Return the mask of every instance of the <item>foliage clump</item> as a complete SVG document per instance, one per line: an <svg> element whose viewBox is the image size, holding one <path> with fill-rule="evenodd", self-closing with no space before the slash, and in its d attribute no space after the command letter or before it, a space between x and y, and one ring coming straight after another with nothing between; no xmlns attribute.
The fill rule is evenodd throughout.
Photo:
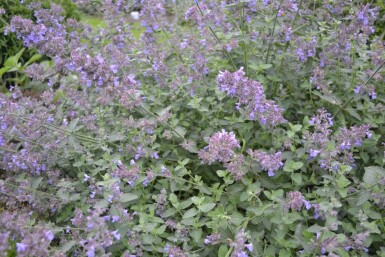
<svg viewBox="0 0 385 257"><path fill-rule="evenodd" d="M45 90L35 97L27 97L16 84L0 96L0 251L8 256L166 256L173 257L213 256L226 257L263 256L384 256L385 163L384 152L385 51L383 43L373 32L379 9L371 5L345 1L299 1L291 0L177 1L170 3L156 0L140 1L141 34L127 20L134 1L100 1L78 0L79 7L96 4L103 16L104 26L93 28L75 19L65 19L61 6L32 4L36 19L21 15L12 16L4 29L6 36L15 37L27 48L35 50L52 61L31 64L20 72ZM6 11L0 8L1 18Z"/></svg>

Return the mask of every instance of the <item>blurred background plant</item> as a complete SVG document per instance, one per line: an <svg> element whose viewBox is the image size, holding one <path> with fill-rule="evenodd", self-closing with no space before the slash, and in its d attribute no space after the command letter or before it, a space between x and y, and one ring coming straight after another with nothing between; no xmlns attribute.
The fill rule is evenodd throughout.
<svg viewBox="0 0 385 257"><path fill-rule="evenodd" d="M33 9L27 6L32 3L37 1L27 0L23 1L15 0L0 0L0 7L6 12L0 15L0 91L4 92L5 87L16 86L25 87L29 78L25 76L21 73L28 65L34 62L38 62L50 59L45 56L40 56L34 48L25 49L23 45L23 41L17 38L15 34L4 35L4 28L9 24L12 17L19 16L36 21ZM72 0L43 0L38 2L40 3L42 8L50 8L52 2L59 5L64 9L63 14L64 18L74 18L78 20L81 18L81 13L73 2Z"/></svg>

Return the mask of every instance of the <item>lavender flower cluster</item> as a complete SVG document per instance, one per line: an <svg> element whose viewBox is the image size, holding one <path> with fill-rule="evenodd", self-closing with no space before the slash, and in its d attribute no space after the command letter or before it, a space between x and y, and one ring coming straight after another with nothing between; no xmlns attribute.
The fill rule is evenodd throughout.
<svg viewBox="0 0 385 257"><path fill-rule="evenodd" d="M340 128L339 132L332 135L332 131L331 128L334 124L333 120L330 114L323 109L320 109L317 114L312 117L309 122L311 126L314 126L314 131L304 133L303 137L303 141L309 153L309 158L311 159L319 157L319 161L320 167L334 171L338 170L339 166L339 162L346 165L354 166L353 151L353 147L360 147L365 138L371 138L372 134L371 134L369 125L352 126L351 128ZM329 147L330 142L335 142L336 147L334 148Z"/></svg>
<svg viewBox="0 0 385 257"><path fill-rule="evenodd" d="M232 73L228 71L220 72L217 77L217 85L221 91L226 92L230 96L237 97L239 101L236 106L245 105L246 107L246 113L251 120L257 119L264 125L271 126L275 126L286 122L282 114L283 110L271 100L267 100L264 91L262 84L257 81L251 80L245 76L245 73L241 67L238 71Z"/></svg>
<svg viewBox="0 0 385 257"><path fill-rule="evenodd" d="M247 239L247 235L244 230L245 229L241 229L236 235L234 241L230 240L229 243L230 246L233 247L233 251L232 252L231 257L247 257L249 256L247 252L245 251L248 250L249 252L253 252L253 244L251 243L246 244Z"/></svg>
<svg viewBox="0 0 385 257"><path fill-rule="evenodd" d="M204 164L205 163L211 164L216 161L223 163L226 168L230 171L233 176L235 180L239 180L245 175L241 168L244 162L244 155L233 152L236 148L240 148L240 145L233 132L227 132L224 130L220 131L211 136L209 140L209 145L199 151L198 155Z"/></svg>
<svg viewBox="0 0 385 257"><path fill-rule="evenodd" d="M262 170L268 171L268 176L274 176L275 174L274 172L280 169L284 164L282 161L282 154L281 152L277 152L272 154L267 153L260 150L252 150L250 149L247 151L250 156L261 164L262 168Z"/></svg>

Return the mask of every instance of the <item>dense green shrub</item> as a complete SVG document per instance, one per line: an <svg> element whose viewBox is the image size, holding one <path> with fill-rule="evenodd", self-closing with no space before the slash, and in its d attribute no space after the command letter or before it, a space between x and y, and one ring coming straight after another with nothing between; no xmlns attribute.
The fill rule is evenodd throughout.
<svg viewBox="0 0 385 257"><path fill-rule="evenodd" d="M385 44L375 33L374 23L378 18L379 9L369 4L338 0L329 1L285 0L167 1L170 12L161 0L141 0L141 22L144 32L137 36L127 21L132 1L98 1L104 22L93 30L73 20L62 20L56 10L44 10L45 16L39 24L19 17L12 18L8 32L17 34L30 47L52 59L51 65L33 63L21 72L46 89L41 95L32 98L24 96L17 86L0 95L0 253L6 252L10 256L108 256L137 257L141 256L196 257L297 256L314 257L385 256L385 160L384 156L385 126ZM87 0L78 0L79 4L92 4Z"/></svg>

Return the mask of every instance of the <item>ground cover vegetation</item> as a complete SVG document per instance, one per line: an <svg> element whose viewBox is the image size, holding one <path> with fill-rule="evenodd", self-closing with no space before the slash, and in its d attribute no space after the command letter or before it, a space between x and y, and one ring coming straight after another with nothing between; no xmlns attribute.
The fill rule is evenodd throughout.
<svg viewBox="0 0 385 257"><path fill-rule="evenodd" d="M359 1L281 0L176 1L77 0L78 8L99 10L103 21L90 26L80 20L64 16L62 7L53 3L48 7L32 2L22 3L35 17L17 16L5 19L10 9L0 8L3 37L12 37L45 59L21 63L17 54L4 67L24 67L17 72L27 78L24 84L3 85L0 95L0 256L167 256L171 257L200 256L236 257L259 256L385 256L385 203L384 134L385 128L384 43L374 24L381 24L380 7ZM133 29L127 20L133 5L140 9L141 30ZM38 94L28 95L23 87L30 85L40 90Z"/></svg>

